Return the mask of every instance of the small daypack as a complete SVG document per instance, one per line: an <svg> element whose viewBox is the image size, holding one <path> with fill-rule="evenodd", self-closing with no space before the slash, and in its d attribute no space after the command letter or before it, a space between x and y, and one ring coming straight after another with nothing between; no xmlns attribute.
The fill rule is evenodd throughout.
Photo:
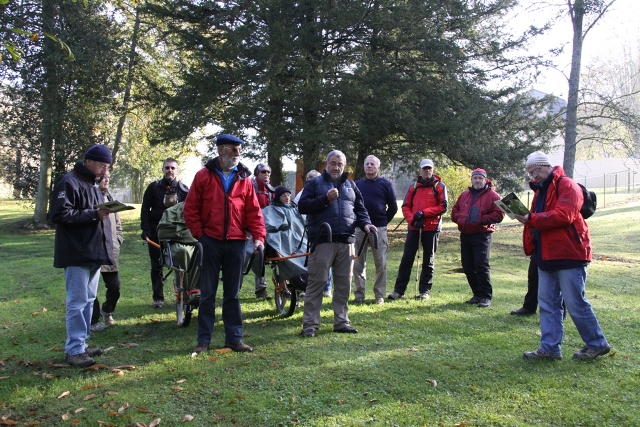
<svg viewBox="0 0 640 427"><path fill-rule="evenodd" d="M590 217L595 213L597 206L597 197L595 192L587 190L585 186L577 182L576 183L581 188L583 195L583 203L581 208L580 213L584 219L588 219ZM556 183L556 198L559 184L563 177L561 177Z"/></svg>

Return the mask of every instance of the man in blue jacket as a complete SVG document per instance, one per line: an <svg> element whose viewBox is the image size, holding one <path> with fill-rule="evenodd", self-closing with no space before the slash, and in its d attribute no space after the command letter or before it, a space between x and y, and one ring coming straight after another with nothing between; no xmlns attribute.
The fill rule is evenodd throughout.
<svg viewBox="0 0 640 427"><path fill-rule="evenodd" d="M341 333L358 333L357 329L353 328L348 317L348 303L355 251L354 245L356 225L366 232L376 231L376 227L372 225L360 192L353 181L348 179L348 173L344 171L346 164L346 157L341 151L333 150L327 155L326 166L321 175L306 183L298 205L300 213L305 214L310 241L318 243L308 260L308 283L305 293L305 298L302 335L306 337L314 337L320 325L320 312L322 304L322 293L328 277L329 269L333 268L334 288L332 299L334 314L333 331ZM322 230L322 223L327 223L331 228L331 240Z"/></svg>
<svg viewBox="0 0 640 427"><path fill-rule="evenodd" d="M89 338L92 312L98 286L101 265L111 265L113 252L111 223L108 219L110 211L106 209L99 209L95 207L105 201L98 185L112 161L112 154L105 145L94 145L84 154L84 162L77 162L72 171L63 176L54 188L50 205L50 216L56 227L54 258L54 267L63 268L66 282L66 322L67 338L65 344L65 358L68 363L75 366L84 367L95 364L93 357L102 353L101 348L89 348L85 342Z"/></svg>
<svg viewBox="0 0 640 427"><path fill-rule="evenodd" d="M386 294L387 272L387 256L388 248L387 225L393 218L398 210L395 191L391 182L385 178L379 176L380 166L380 160L375 156L369 155L364 160L365 177L356 181L356 185L363 195L364 203L371 220L377 229L378 239L376 248L372 238L368 242L375 263L374 296L377 304L384 304L384 298ZM354 303L362 303L365 299L367 248L363 248L362 254L354 262ZM366 236L361 230L356 230L356 250L359 249Z"/></svg>

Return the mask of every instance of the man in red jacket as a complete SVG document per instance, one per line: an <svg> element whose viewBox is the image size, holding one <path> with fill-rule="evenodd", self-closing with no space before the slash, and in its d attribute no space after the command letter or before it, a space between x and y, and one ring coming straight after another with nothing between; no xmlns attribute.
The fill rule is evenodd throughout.
<svg viewBox="0 0 640 427"><path fill-rule="evenodd" d="M402 213L409 226L403 254L393 292L388 295L388 299L395 300L403 297L410 279L412 266L421 240L423 249L423 261L419 284L419 299L429 299L433 282L435 255L437 249L443 214L447 211L448 199L446 187L439 176L434 174L434 162L429 159L423 159L420 163L420 175L417 180L407 191L402 207Z"/></svg>
<svg viewBox="0 0 640 427"><path fill-rule="evenodd" d="M239 293L245 256L245 247L248 240L245 230L253 235L255 252L262 246L266 236L263 217L248 168L239 162L242 140L232 135L218 135L216 143L219 156L209 161L204 168L197 172L184 205L184 220L192 235L202 244L203 252L201 280L201 296L199 304L197 344L194 350L195 354L209 350L215 319L215 299L218 286L220 270L225 270L222 281L223 291L222 316L225 332L225 347L240 352L249 352L253 349L242 341L243 335L242 316L239 298Z"/></svg>
<svg viewBox="0 0 640 427"><path fill-rule="evenodd" d="M473 297L465 302L469 304L475 304L479 307L487 307L491 306L492 292L489 261L492 241L492 234L495 230L495 224L502 221L504 214L494 202L501 197L494 191L492 182L487 177L486 170L478 168L472 171L471 178L471 187L460 195L452 210L452 221L457 224L460 232L461 250L461 263L469 285L473 293Z"/></svg>
<svg viewBox="0 0 640 427"><path fill-rule="evenodd" d="M516 219L524 224L523 239L525 254L533 256L538 266L539 279L538 286L538 300L540 311L541 338L539 349L522 354L525 359L562 359L561 344L563 336L563 301L582 339L586 345L574 354L574 358L583 359L593 359L610 351L610 347L603 333L590 303L585 296L586 271L592 256L588 226L580 212L583 202L582 190L564 171L560 166L552 167L545 153L535 152L527 157L526 168L532 178L530 186L534 192L531 213L526 215L516 215Z"/></svg>

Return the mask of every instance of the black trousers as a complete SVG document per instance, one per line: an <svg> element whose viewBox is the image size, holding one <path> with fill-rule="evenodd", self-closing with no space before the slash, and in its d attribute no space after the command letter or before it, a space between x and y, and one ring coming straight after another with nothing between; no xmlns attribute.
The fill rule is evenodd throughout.
<svg viewBox="0 0 640 427"><path fill-rule="evenodd" d="M401 260L397 277L395 284L394 291L403 296L411 277L412 268L421 240L423 249L423 259L419 282L419 293L429 292L432 288L433 282L435 258L439 239L439 232L435 231L431 231L409 230L406 238L403 255Z"/></svg>
<svg viewBox="0 0 640 427"><path fill-rule="evenodd" d="M106 297L105 301L102 305L102 310L107 313L112 313L115 309L120 296L120 281L118 271L114 272L102 272L101 274L105 284L106 290ZM98 298L96 297L93 308L91 324L99 323L100 318L100 304Z"/></svg>
<svg viewBox="0 0 640 427"><path fill-rule="evenodd" d="M164 297L163 288L164 284L163 277L163 267L161 250L152 245L148 244L148 250L151 263L151 278L153 301L164 301ZM159 242L158 235L153 235L149 238L158 244Z"/></svg>
<svg viewBox="0 0 640 427"><path fill-rule="evenodd" d="M490 299L492 298L492 288L490 276L490 266L489 262L492 242L492 233L482 233L478 234L460 234L461 250L461 263L468 282L474 296Z"/></svg>
<svg viewBox="0 0 640 427"><path fill-rule="evenodd" d="M524 299L523 308L524 308L534 313L537 309L538 303L538 267L533 257L530 257L530 261L528 269L528 283L527 292Z"/></svg>

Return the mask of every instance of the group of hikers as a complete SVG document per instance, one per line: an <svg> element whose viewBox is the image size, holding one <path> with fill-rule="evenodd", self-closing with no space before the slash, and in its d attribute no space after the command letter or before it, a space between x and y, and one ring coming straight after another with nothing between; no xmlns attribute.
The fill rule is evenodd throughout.
<svg viewBox="0 0 640 427"><path fill-rule="evenodd" d="M390 181L380 176L380 160L371 154L364 161L365 176L354 182L348 177L346 155L337 149L328 153L322 172L310 171L302 191L291 201L291 190L283 186L272 187L269 180L271 169L262 162L251 172L240 160L244 140L224 133L216 138L217 157L211 158L195 176L190 188L178 180L178 162L170 157L163 162L163 178L149 184L144 194L141 213L141 239L158 242L157 227L166 208L183 202L184 224L203 247L195 354L208 351L212 342L217 289L222 284L222 317L224 328L224 347L241 353L254 351L243 340L242 311L239 297L248 240L254 252L262 251L267 233L278 232L281 226L265 226L262 210L270 206L296 210L305 217L308 239L316 243L308 261L301 336L311 338L319 332L323 297L330 295L333 311L333 332L356 334L348 315L352 279L354 294L352 305L365 302L367 253L370 249L375 264L374 301L379 304L404 298L419 245L423 250L418 299L429 300L433 284L435 259L443 217L448 210L447 188L435 171L432 159L421 160L418 179L406 190L401 209L408 226L404 249L393 290L386 296L388 239L387 226L397 212L396 194ZM584 199L580 187L558 166L552 166L546 154L537 151L527 157L526 166L534 196L530 214L514 216L523 225L524 252L530 256L529 290L524 308L512 311L512 315L534 314L539 304L541 335L539 348L523 354L524 359L562 359L563 317L569 313L586 345L574 354L575 359L593 359L611 350L585 293L586 269L592 257L589 230L580 210ZM119 298L118 255L123 233L119 217L101 204L112 199L108 190L111 153L105 145L94 145L56 185L51 198L51 217L56 226L54 267L64 268L67 295L65 359L70 365L84 367L92 365L103 350L85 344L91 332L99 332L114 323L112 314ZM465 302L483 308L490 307L493 295L489 263L494 227L505 215L495 202L501 199L484 169L478 167L471 172L471 186L460 195L451 210L451 218L460 231L461 263L473 296ZM149 244L153 307L162 308L164 301L161 250ZM269 299L265 278L255 275L255 297ZM107 290L104 304L98 304L97 289L101 270ZM358 258L354 252L371 233L377 234ZM327 292L328 281L333 281L333 293ZM324 232L325 223L329 225L332 234Z"/></svg>

